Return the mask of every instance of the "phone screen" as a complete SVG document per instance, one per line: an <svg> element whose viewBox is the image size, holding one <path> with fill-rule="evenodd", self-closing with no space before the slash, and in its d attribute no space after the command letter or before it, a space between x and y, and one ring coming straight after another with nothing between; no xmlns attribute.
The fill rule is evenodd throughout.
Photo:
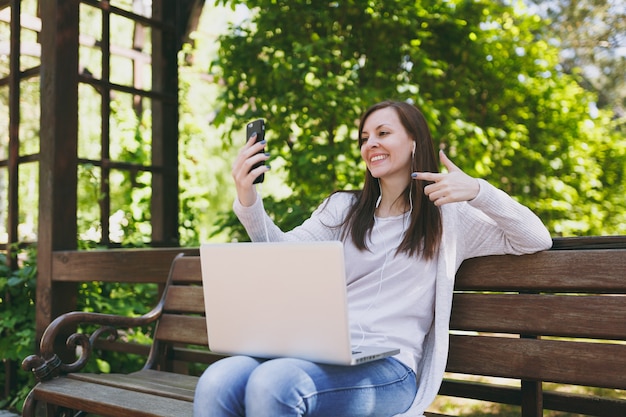
<svg viewBox="0 0 626 417"><path fill-rule="evenodd" d="M257 133L256 142L264 141L265 135L265 123L263 119L257 119L247 124L246 133L246 142L255 131ZM264 174L260 174L254 181L253 184L262 183L264 180ZM264 162L260 162L251 167L254 169L260 166L264 165ZM258 153L264 152L263 150Z"/></svg>

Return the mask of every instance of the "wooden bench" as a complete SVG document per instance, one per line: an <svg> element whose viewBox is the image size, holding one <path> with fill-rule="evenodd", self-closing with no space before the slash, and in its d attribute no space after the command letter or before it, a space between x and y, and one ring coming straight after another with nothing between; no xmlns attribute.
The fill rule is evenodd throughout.
<svg viewBox="0 0 626 417"><path fill-rule="evenodd" d="M446 377L439 394L521 406L521 416L542 416L545 409L599 416L626 416L626 383L626 239L620 239L614 249L612 243L586 248L568 248L567 241L550 251L526 256L496 256L472 259L465 262L458 273L451 323L450 351ZM198 256L180 256L173 261L162 299L152 311L140 317L132 318L93 313L73 312L59 317L47 328L41 341L40 354L27 357L23 363L24 370L32 370L40 381L31 391L25 403L23 416L58 415L65 410L79 410L102 416L192 416L192 402L197 376L189 375L187 364L208 364L219 358L206 350L207 340ZM144 369L127 374L96 374L79 372L91 355L94 345L112 343L101 340L116 335L113 329L147 325L155 324L154 341ZM80 323L93 323L103 327L90 335L73 334L68 341L69 348L80 346L80 354L74 363L63 363L53 348L55 340L66 326L75 326ZM614 390L615 396L583 394L543 389L543 384L549 382ZM501 377L514 384L503 384Z"/></svg>

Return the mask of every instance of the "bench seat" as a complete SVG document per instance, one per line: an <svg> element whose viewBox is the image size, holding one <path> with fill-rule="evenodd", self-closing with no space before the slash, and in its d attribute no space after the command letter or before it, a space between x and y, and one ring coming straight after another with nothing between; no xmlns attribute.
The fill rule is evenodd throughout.
<svg viewBox="0 0 626 417"><path fill-rule="evenodd" d="M74 410L81 410L91 414L106 416L168 417L176 416L185 417L192 417L193 396L197 378L195 377L160 371L144 370L127 375L116 374L112 375L98 374L72 374L38 386L37 393L37 399L43 402Z"/></svg>

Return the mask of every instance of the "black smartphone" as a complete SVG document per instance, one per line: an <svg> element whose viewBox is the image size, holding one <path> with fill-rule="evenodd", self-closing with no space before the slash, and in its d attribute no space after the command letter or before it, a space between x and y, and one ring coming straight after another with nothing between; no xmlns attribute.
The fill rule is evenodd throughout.
<svg viewBox="0 0 626 417"><path fill-rule="evenodd" d="M251 136L255 131L257 135L256 140L257 143L265 139L265 123L263 119L257 119L247 124L246 133L246 142ZM264 180L264 174L260 174L254 181L253 184L262 183ZM251 167L254 169L260 166L264 165L264 162L260 162ZM264 151L262 150L258 153L263 153Z"/></svg>

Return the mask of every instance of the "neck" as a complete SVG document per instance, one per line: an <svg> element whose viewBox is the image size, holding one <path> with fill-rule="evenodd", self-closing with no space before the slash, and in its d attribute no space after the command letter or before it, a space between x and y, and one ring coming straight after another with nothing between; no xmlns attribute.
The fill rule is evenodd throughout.
<svg viewBox="0 0 626 417"><path fill-rule="evenodd" d="M379 217L391 217L401 215L409 210L409 204L401 196L408 184L406 181L402 182L391 182L380 179L379 178L382 196L380 203L376 211L376 215Z"/></svg>
<svg viewBox="0 0 626 417"><path fill-rule="evenodd" d="M381 218L388 217L392 217L399 216L405 213L409 210L409 206L405 203L407 202L399 201L389 206L382 203L375 211L376 216Z"/></svg>
<svg viewBox="0 0 626 417"><path fill-rule="evenodd" d="M406 200L398 194L391 197L385 197L384 191L382 200L375 212L378 217L392 217L401 215L410 210L410 206Z"/></svg>

